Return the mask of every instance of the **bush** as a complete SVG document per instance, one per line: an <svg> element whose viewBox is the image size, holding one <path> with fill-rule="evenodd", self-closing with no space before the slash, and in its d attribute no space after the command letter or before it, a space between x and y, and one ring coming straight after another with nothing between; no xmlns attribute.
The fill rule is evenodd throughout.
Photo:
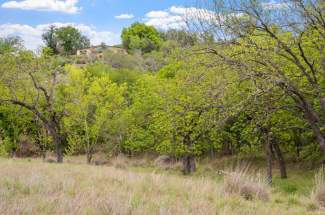
<svg viewBox="0 0 325 215"><path fill-rule="evenodd" d="M266 182L259 177L257 176L253 176L248 174L248 167L243 167L239 168L236 168L235 170L227 172L224 172L225 176L224 177L224 188L227 193L233 194L237 194L243 197L244 199L249 200L258 199L266 201L269 200L269 188Z"/></svg>
<svg viewBox="0 0 325 215"><path fill-rule="evenodd" d="M19 138L19 139L16 150L16 153L15 153L17 157L27 157L38 156L40 153L40 148L27 136L24 135Z"/></svg>
<svg viewBox="0 0 325 215"><path fill-rule="evenodd" d="M12 155L13 152L16 151L17 146L15 142L9 137L5 137L2 142L2 145L3 149L7 155L8 157L8 155Z"/></svg>
<svg viewBox="0 0 325 215"><path fill-rule="evenodd" d="M0 157L8 157L8 154L3 143L0 141Z"/></svg>

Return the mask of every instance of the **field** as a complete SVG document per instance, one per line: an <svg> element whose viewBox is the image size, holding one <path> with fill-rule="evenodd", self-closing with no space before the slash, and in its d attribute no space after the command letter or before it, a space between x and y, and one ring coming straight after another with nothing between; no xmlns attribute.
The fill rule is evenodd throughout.
<svg viewBox="0 0 325 215"><path fill-rule="evenodd" d="M45 163L39 160L18 160L0 159L0 214L10 215L15 214L118 214L137 214L141 215L150 214L223 214L227 215L236 214L259 214L280 215L325 214L322 210L317 207L310 197L313 176L310 171L302 175L298 173L292 174L291 178L284 182L276 178L274 185L270 192L270 198L262 200L257 199L247 200L235 193L231 194L226 191L222 176L212 175L203 177L204 173L200 173L194 176L183 176L173 172L137 167L130 167L117 168L113 166L100 166L70 163L60 164Z"/></svg>

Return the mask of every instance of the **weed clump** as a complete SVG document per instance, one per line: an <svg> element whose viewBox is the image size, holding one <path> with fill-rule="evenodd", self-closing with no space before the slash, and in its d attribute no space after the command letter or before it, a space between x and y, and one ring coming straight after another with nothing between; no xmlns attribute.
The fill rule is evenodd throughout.
<svg viewBox="0 0 325 215"><path fill-rule="evenodd" d="M270 199L269 188L266 182L260 177L255 174L249 174L248 170L248 166L246 167L238 168L238 167L231 171L222 172L224 173L224 186L225 192L232 194L237 194L244 198L244 199L249 200L259 199L260 200L267 201Z"/></svg>

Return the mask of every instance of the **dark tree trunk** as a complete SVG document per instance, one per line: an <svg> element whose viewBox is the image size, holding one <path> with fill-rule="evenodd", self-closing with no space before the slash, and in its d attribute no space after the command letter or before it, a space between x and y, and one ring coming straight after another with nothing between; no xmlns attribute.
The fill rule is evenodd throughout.
<svg viewBox="0 0 325 215"><path fill-rule="evenodd" d="M300 131L299 129L295 130L294 131L294 142L296 150L296 159L297 161L300 157L300 153L302 145L302 143Z"/></svg>
<svg viewBox="0 0 325 215"><path fill-rule="evenodd" d="M215 147L211 147L210 151L210 155L211 159L215 159L216 157L216 152L214 148Z"/></svg>
<svg viewBox="0 0 325 215"><path fill-rule="evenodd" d="M58 122L57 124L55 120L54 120L50 122L46 121L45 125L48 130L50 135L52 136L56 151L57 164L58 163L63 163L63 155L64 157L63 148L63 139L60 135Z"/></svg>
<svg viewBox="0 0 325 215"><path fill-rule="evenodd" d="M63 163L63 148L61 138L59 138L55 140L54 141L56 148L57 163Z"/></svg>
<svg viewBox="0 0 325 215"><path fill-rule="evenodd" d="M266 143L265 142L266 153L267 169L267 182L270 186L272 183L272 179L273 175L272 172L272 147L270 139L268 132L263 135L265 135L265 139Z"/></svg>
<svg viewBox="0 0 325 215"><path fill-rule="evenodd" d="M323 134L321 132L319 128L320 127L318 127L314 124L311 126L313 130L317 140L323 153L325 153L325 138Z"/></svg>
<svg viewBox="0 0 325 215"><path fill-rule="evenodd" d="M92 152L87 152L87 156L86 154L87 158L87 164L91 164L92 159L93 155Z"/></svg>
<svg viewBox="0 0 325 215"><path fill-rule="evenodd" d="M273 143L272 145L277 159L279 163L280 175L282 179L286 179L287 178L287 174L285 161L283 155L279 146L277 143Z"/></svg>
<svg viewBox="0 0 325 215"><path fill-rule="evenodd" d="M228 156L233 155L233 152L231 143L229 141L225 140L223 143L221 151L222 151L222 155Z"/></svg>
<svg viewBox="0 0 325 215"><path fill-rule="evenodd" d="M186 175L190 174L194 172L195 172L196 168L195 157L192 155L187 155L183 157L183 173Z"/></svg>
<svg viewBox="0 0 325 215"><path fill-rule="evenodd" d="M322 133L320 129L323 125L318 125L319 121L320 121L318 116L309 103L305 102L302 106L304 110L305 114L305 116L311 127L315 136L316 136L317 142L318 142L323 153L325 153L325 137Z"/></svg>

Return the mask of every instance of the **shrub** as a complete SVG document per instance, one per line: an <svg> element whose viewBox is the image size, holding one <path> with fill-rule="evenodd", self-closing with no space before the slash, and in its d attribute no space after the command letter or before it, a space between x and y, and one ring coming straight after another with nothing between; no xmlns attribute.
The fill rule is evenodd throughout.
<svg viewBox="0 0 325 215"><path fill-rule="evenodd" d="M28 136L22 135L19 139L17 146L16 153L15 153L17 157L29 157L36 156L40 154L40 150L38 146L34 143L33 142Z"/></svg>
<svg viewBox="0 0 325 215"><path fill-rule="evenodd" d="M257 176L248 174L248 167L245 167L241 168L236 168L235 170L224 172L225 176L224 177L224 188L227 193L233 194L237 194L243 197L244 199L249 200L258 199L266 201L269 200L269 188L266 182L259 177Z"/></svg>
<svg viewBox="0 0 325 215"><path fill-rule="evenodd" d="M0 139L0 157L8 157L8 154L3 143L2 143Z"/></svg>

